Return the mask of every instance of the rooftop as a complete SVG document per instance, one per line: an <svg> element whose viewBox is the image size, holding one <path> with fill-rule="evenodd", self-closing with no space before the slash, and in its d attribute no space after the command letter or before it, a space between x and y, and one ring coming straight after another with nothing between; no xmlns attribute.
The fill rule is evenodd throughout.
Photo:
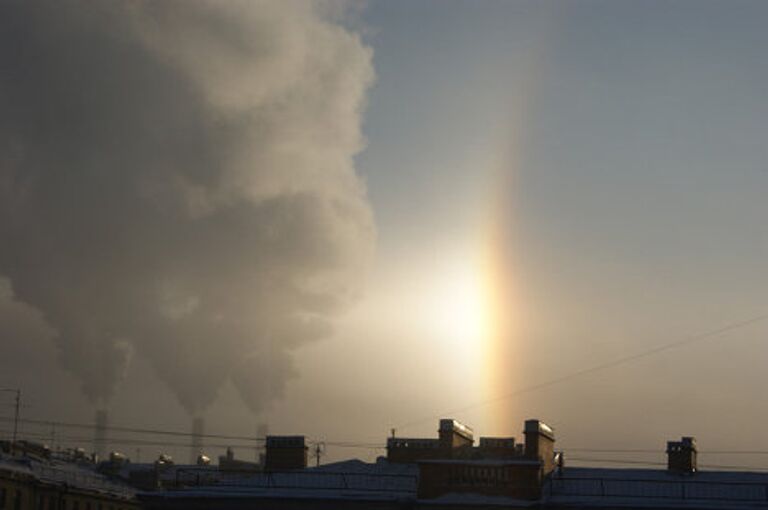
<svg viewBox="0 0 768 510"><path fill-rule="evenodd" d="M235 475L219 474L216 480L205 480L203 485L182 487L175 490L140 494L144 498L172 498L176 499L197 498L227 499L232 498L298 498L377 500L398 500L404 498L415 498L418 471L415 465L392 464L387 462L367 463L357 460L350 460L292 472L255 473Z"/></svg>
<svg viewBox="0 0 768 510"><path fill-rule="evenodd" d="M699 471L693 474L678 474L663 470L566 467L561 474L554 475L546 484L543 491L543 502L566 506L619 507L708 508L739 509L746 508L768 508L768 473L719 471Z"/></svg>
<svg viewBox="0 0 768 510"><path fill-rule="evenodd" d="M56 460L43 460L30 457L23 457L0 454L0 471L17 473L33 477L41 482L56 485L64 485L86 491L95 492L128 499L135 495L135 491L126 485L114 481L103 475L96 472L90 467L84 467L75 463Z"/></svg>

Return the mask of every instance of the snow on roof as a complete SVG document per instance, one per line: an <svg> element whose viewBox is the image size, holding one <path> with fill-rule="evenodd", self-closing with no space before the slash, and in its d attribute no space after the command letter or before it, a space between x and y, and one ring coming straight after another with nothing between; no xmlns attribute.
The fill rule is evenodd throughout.
<svg viewBox="0 0 768 510"><path fill-rule="evenodd" d="M160 480L165 481L183 481L188 478L194 479L198 476L217 476L221 472L218 466L214 465L178 464L169 464L158 467L155 463L126 463L116 472L122 479L129 479L133 473L138 473L142 472L153 473L157 472Z"/></svg>
<svg viewBox="0 0 768 510"><path fill-rule="evenodd" d="M768 472L726 471L716 471L700 470L691 475L682 475L662 469L617 468L566 467L563 471L564 478L596 478L660 480L688 480L714 482L747 482L768 483Z"/></svg>
<svg viewBox="0 0 768 510"><path fill-rule="evenodd" d="M418 477L416 466L405 466L386 462L366 463L359 460L347 460L318 467L286 472L220 473L216 479L203 481L203 484L154 493L146 493L141 496L147 498L230 498L253 497L261 498L284 497L335 499L351 499L386 500L409 498L415 498Z"/></svg>
<svg viewBox="0 0 768 510"><path fill-rule="evenodd" d="M309 470L318 472L327 471L341 473L359 473L374 474L395 475L418 476L418 468L415 464L403 463L395 463L389 462L384 458L380 458L376 463L369 463L356 459L348 460L326 464L316 467L308 468Z"/></svg>
<svg viewBox="0 0 768 510"><path fill-rule="evenodd" d="M303 471L270 473L256 473L251 476L244 476L228 479L222 479L218 485L236 487L281 488L312 489L342 489L372 491L415 492L417 483L415 476L374 473L318 471L307 470Z"/></svg>
<svg viewBox="0 0 768 510"><path fill-rule="evenodd" d="M0 455L0 470L17 472L32 476L41 482L51 484L65 484L70 487L93 492L97 492L123 498L131 498L135 495L135 491L126 485L112 481L107 477L92 470L73 463L54 460L40 460L29 457L14 457L6 455Z"/></svg>
<svg viewBox="0 0 768 510"><path fill-rule="evenodd" d="M174 499L179 500L192 499L198 502L202 499L226 499L257 498L270 499L274 498L287 499L339 500L378 501L398 501L414 499L416 493L385 492L365 490L346 489L296 488L260 488L250 487L246 488L208 486L175 491L161 491L140 493L138 498L146 500L157 500Z"/></svg>
<svg viewBox="0 0 768 510"><path fill-rule="evenodd" d="M571 467L564 469L561 475L555 475L549 479L543 490L543 500L549 503L568 506L627 507L639 508L648 507L683 508L744 508L749 507L768 508L768 473L708 471L685 475L671 473L665 470L589 468Z"/></svg>
<svg viewBox="0 0 768 510"><path fill-rule="evenodd" d="M25 463L16 462L14 458L0 454L0 471L8 473L13 473L19 475L34 476L32 469Z"/></svg>

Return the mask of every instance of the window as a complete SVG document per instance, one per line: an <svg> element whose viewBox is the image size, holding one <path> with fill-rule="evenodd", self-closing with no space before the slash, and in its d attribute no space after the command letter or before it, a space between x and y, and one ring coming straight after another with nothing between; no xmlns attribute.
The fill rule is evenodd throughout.
<svg viewBox="0 0 768 510"><path fill-rule="evenodd" d="M73 501L72 510L79 510L79 500L75 500Z"/></svg>
<svg viewBox="0 0 768 510"><path fill-rule="evenodd" d="M5 509L6 505L6 491L5 487L1 487L0 490L0 509Z"/></svg>
<svg viewBox="0 0 768 510"><path fill-rule="evenodd" d="M21 510L22 502L22 495L21 490L17 489L15 491L14 506L14 510Z"/></svg>

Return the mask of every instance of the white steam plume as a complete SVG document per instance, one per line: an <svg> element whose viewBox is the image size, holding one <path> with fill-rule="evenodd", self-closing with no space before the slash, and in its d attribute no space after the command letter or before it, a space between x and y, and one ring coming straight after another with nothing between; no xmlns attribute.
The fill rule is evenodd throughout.
<svg viewBox="0 0 768 510"><path fill-rule="evenodd" d="M38 309L55 331L62 364L81 380L84 393L96 404L109 400L133 352L148 359L190 413L199 414L214 400L222 383L232 381L249 407L256 412L279 393L293 371L290 352L299 345L327 334L334 316L354 297L373 246L375 233L365 189L354 169L353 156L362 149L361 116L366 92L373 79L370 49L338 21L338 3L234 1L93 2L19 0L0 3L0 275L10 280L16 298Z"/></svg>

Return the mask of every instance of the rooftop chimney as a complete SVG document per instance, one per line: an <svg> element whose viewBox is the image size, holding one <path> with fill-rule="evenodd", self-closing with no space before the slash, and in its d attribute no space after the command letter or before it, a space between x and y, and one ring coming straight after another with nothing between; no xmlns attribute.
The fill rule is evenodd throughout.
<svg viewBox="0 0 768 510"><path fill-rule="evenodd" d="M471 428L453 419L441 419L439 423L439 443L441 448L448 449L456 448L464 446L471 446L473 443L473 432Z"/></svg>
<svg viewBox="0 0 768 510"><path fill-rule="evenodd" d="M267 436L266 441L265 470L272 471L303 469L307 467L308 461L308 448L306 445L304 436Z"/></svg>
<svg viewBox="0 0 768 510"><path fill-rule="evenodd" d="M668 458L668 471L683 474L689 474L694 473L697 469L697 450L695 438L691 437L682 437L680 441L668 441L666 451Z"/></svg>
<svg viewBox="0 0 768 510"><path fill-rule="evenodd" d="M555 437L553 429L544 423L536 419L525 420L524 430L525 440L525 456L531 459L536 459L541 461L543 470L545 475L553 471L555 466L554 449Z"/></svg>

